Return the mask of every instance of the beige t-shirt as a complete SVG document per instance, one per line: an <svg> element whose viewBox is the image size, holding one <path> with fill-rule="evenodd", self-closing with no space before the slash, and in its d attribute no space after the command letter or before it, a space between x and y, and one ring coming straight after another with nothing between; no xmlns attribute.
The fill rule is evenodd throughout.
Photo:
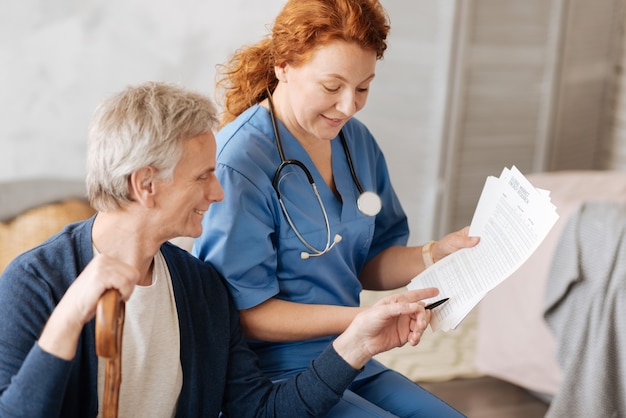
<svg viewBox="0 0 626 418"><path fill-rule="evenodd" d="M170 275L163 255L159 252L154 259L153 281L150 286L136 286L125 308L125 318L122 343L122 377L118 413L120 417L175 417L177 402L182 386L182 367L180 361L180 343L178 318ZM98 358L98 390L99 408L98 417L102 416L103 395L106 359Z"/></svg>

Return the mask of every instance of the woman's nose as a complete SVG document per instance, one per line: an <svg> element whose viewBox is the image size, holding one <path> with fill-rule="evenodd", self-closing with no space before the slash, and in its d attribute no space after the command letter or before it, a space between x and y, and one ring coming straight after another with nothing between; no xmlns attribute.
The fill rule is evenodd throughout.
<svg viewBox="0 0 626 418"><path fill-rule="evenodd" d="M350 117L356 113L357 109L356 95L352 92L346 89L341 96L337 104L337 109L341 111L345 116Z"/></svg>

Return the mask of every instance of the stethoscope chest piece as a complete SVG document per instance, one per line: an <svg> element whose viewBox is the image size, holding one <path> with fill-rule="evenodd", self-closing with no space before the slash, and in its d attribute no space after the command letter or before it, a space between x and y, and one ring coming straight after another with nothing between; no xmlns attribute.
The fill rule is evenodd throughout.
<svg viewBox="0 0 626 418"><path fill-rule="evenodd" d="M368 216L374 216L378 214L381 210L382 206L382 202L378 194L370 191L362 192L357 200L357 206L360 212Z"/></svg>

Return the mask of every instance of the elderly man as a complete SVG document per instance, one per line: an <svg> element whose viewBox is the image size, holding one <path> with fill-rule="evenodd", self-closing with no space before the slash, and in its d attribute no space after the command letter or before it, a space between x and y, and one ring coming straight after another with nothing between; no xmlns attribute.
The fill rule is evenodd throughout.
<svg viewBox="0 0 626 418"><path fill-rule="evenodd" d="M322 416L338 399L366 362L375 354L407 343L416 345L431 316L419 300L437 295L437 289L426 289L389 297L359 314L349 327L301 374L275 385L265 378L256 365L256 358L244 341L237 312L224 281L213 268L167 241L178 236L198 237L202 231L202 218L209 205L223 199L223 191L214 174L216 147L212 131L216 123L215 109L209 98L176 86L163 83L147 83L129 88L101 103L90 126L87 165L87 189L91 205L99 211L89 220L69 225L42 245L16 258L0 277L0 416L36 417L84 417L101 415L105 363L96 356L94 315L98 301L108 289L117 289L126 303L121 390L119 404L120 416L172 417L216 417L221 411L228 416Z"/></svg>

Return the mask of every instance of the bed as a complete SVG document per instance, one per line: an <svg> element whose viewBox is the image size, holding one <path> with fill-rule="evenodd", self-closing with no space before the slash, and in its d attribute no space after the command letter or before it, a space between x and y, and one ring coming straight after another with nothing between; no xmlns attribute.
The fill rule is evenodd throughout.
<svg viewBox="0 0 626 418"><path fill-rule="evenodd" d="M563 171L528 175L529 180L537 187L549 190L560 217L548 236L526 263L482 300L477 308L476 367L480 372L512 383L527 389L545 400L550 401L557 395L565 377L559 362L559 341L545 319L546 303L546 292L557 274L552 271L555 251L563 245L561 238L573 216L577 216L582 205L610 202L626 203L626 172L614 171ZM563 243L569 239L563 236ZM578 262L574 259L570 263ZM556 267L559 272L561 267Z"/></svg>

